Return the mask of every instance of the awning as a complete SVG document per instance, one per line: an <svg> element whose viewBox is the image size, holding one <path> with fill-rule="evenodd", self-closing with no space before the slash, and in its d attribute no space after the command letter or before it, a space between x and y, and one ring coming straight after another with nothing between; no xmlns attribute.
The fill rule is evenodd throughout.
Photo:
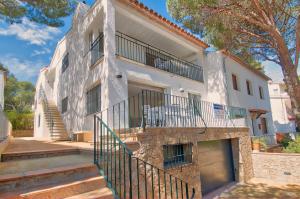
<svg viewBox="0 0 300 199"><path fill-rule="evenodd" d="M257 118L255 119L259 118L262 114L264 114L268 113L268 111L263 109L249 109L248 111L250 112L251 116Z"/></svg>

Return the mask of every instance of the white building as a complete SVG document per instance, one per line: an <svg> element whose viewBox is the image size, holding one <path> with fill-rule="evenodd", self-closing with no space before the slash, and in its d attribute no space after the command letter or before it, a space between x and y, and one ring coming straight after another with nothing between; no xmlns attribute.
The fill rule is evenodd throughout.
<svg viewBox="0 0 300 199"><path fill-rule="evenodd" d="M222 155L225 159L219 158L214 160L221 170L228 174L210 181L210 176L202 177L202 193L206 193L234 179L233 175L237 175L239 162L233 162L239 159L239 150L251 151L245 143L251 143L238 140L246 138L240 134L229 134L236 127L240 127L245 130L246 136L252 134L257 135L274 133L268 90L268 83L269 78L262 73L249 67L234 56L222 51L208 53L204 50L209 46L199 39L163 18L153 11L136 1L130 0L100 0L95 2L91 8L84 4L79 4L74 15L71 29L58 44L49 66L41 70L36 86L35 107L35 123L34 136L39 137L46 137L56 139L63 139L72 138L74 134L92 132L94 128L94 115L98 116L114 131L120 134L130 129L144 129L157 128L173 131L174 137L179 131L174 131L179 128L184 132L199 128L195 137L200 133L218 127L220 131L212 130L212 134L207 138L210 145ZM202 146L205 140L186 140L185 142L197 141L193 144L194 149L206 154L200 162L206 162L205 158L213 157ZM176 138L176 143L183 142L180 136ZM170 145L167 141L157 148ZM198 166L205 170L210 168ZM232 146L240 146L231 150ZM228 133L223 133L224 127ZM230 164L223 162L228 160Z"/></svg>
<svg viewBox="0 0 300 199"><path fill-rule="evenodd" d="M272 113L274 124L274 128L276 133L289 133L296 132L295 117L295 116L292 109L290 97L286 91L286 88L284 83L277 83L269 81L269 90L271 103Z"/></svg>
<svg viewBox="0 0 300 199"><path fill-rule="evenodd" d="M1 70L0 71L0 111L3 107L4 109L4 88L5 84L6 72Z"/></svg>
<svg viewBox="0 0 300 199"><path fill-rule="evenodd" d="M156 90L173 95L188 97L193 94L205 101L239 107L246 108L248 113L253 119L248 122L254 135L265 133L273 134L272 117L270 113L270 106L267 85L269 78L262 73L249 67L235 57L224 52L208 53L204 52L208 45L195 37L172 25L149 18L147 13L139 13L139 11L130 12L128 8L120 3L117 3L117 7L110 7L106 9L113 9L111 16L103 17L104 8L97 8L98 4L96 2L90 10L85 4L80 4L74 16L72 28L58 44L49 67L42 70L37 84L37 99L40 94L39 89L43 88L49 101L53 102L61 113L63 100L68 106L66 111L61 115L68 133L92 130L93 114L87 113L86 103L86 94L101 83L101 104L96 111L89 111L93 113L98 112L134 95L144 89ZM176 56L172 61L179 66L191 61L185 67L191 71L180 71L181 75L177 75L172 72L167 72L167 64L161 59L160 63L161 69L147 66L156 64L159 60L152 58L162 52L167 52L160 55L166 58ZM35 135L44 137L46 131L41 128L35 128ZM232 76L236 77L237 87L233 89ZM43 120L43 113L35 114ZM193 71L194 66L202 66L197 70ZM101 48L101 52L97 52L94 48ZM248 93L247 84L249 84L250 93Z"/></svg>

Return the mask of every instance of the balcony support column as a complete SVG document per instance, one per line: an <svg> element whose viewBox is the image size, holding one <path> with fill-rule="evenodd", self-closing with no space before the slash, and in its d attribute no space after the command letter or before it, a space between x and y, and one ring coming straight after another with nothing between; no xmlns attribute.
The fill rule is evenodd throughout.
<svg viewBox="0 0 300 199"><path fill-rule="evenodd" d="M115 4L115 0L106 0L102 2L103 6L104 20L103 30L104 38L103 37L104 45L104 62L103 60L104 73L102 81L102 109L105 109L114 105L125 99L127 99L128 95L128 87L127 78L125 74L117 64L116 55L116 39L115 37L116 33L115 14L116 16ZM108 120L108 124L110 123L109 121L113 119L109 116ZM119 118L113 118L117 121Z"/></svg>

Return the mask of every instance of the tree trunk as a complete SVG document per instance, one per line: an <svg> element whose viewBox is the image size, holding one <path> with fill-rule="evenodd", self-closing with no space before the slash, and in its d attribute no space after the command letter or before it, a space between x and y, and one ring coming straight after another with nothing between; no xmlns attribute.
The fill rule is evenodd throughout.
<svg viewBox="0 0 300 199"><path fill-rule="evenodd" d="M297 72L297 66L294 65L287 46L284 39L283 38L278 30L277 30L270 32L273 37L276 43L278 56L280 61L282 70L284 77L284 81L286 85L287 89L287 93L289 94L291 101L293 111L296 117L296 124L299 129L300 127L300 83Z"/></svg>
<svg viewBox="0 0 300 199"><path fill-rule="evenodd" d="M299 79L297 73L297 67L293 65L293 64L290 60L291 60L288 54L283 54L283 56L280 52L280 56L279 56L285 83L287 88L287 93L289 94L293 111L296 118L296 124L299 129L300 126L300 84Z"/></svg>

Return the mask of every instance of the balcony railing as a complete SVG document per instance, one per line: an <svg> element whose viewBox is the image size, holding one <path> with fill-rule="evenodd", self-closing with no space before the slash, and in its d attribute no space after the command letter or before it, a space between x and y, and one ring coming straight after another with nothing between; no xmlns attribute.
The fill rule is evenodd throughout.
<svg viewBox="0 0 300 199"><path fill-rule="evenodd" d="M148 44L142 42L138 40L118 32L116 35L116 54L123 57L146 65L184 77L201 82L203 82L203 71L202 67L187 61L178 58L166 52L156 48Z"/></svg>
<svg viewBox="0 0 300 199"><path fill-rule="evenodd" d="M122 134L130 134L134 128L174 128L195 127L199 128L216 127L247 127L246 112L245 108L234 107L208 102L191 99L148 90L144 90L137 95L129 98L101 112L101 117L105 123L106 123L116 132Z"/></svg>
<svg viewBox="0 0 300 199"><path fill-rule="evenodd" d="M91 45L91 50L90 48L91 56L91 65L94 65L100 58L104 56L104 47L103 42L104 42L103 38L103 34L100 34Z"/></svg>

